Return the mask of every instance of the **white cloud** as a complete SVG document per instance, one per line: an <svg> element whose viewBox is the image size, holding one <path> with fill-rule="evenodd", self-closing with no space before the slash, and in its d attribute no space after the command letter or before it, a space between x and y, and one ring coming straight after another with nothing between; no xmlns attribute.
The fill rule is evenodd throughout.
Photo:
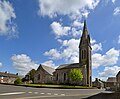
<svg viewBox="0 0 120 99"><path fill-rule="evenodd" d="M51 1L47 0L39 0L39 4L40 10L38 11L39 15L45 16L46 15L50 17L53 17L59 15L73 15L77 16L75 15L80 15L81 12L80 11L84 9L82 8L93 9L98 5L99 1L100 0L69 0L71 1L67 0L49 0Z"/></svg>
<svg viewBox="0 0 120 99"><path fill-rule="evenodd" d="M116 1L117 0L112 0L112 3L115 3Z"/></svg>
<svg viewBox="0 0 120 99"><path fill-rule="evenodd" d="M94 52L98 52L96 51L102 50L102 45L103 44L100 43L92 45L92 51Z"/></svg>
<svg viewBox="0 0 120 99"><path fill-rule="evenodd" d="M3 65L0 61L0 68L4 66Z"/></svg>
<svg viewBox="0 0 120 99"><path fill-rule="evenodd" d="M12 5L9 1L1 0L0 1L0 35L11 36L16 36L16 26L14 22L13 23L13 19L17 18L16 17L14 9Z"/></svg>
<svg viewBox="0 0 120 99"><path fill-rule="evenodd" d="M55 68L57 66L52 62L54 61L50 60L48 61L44 61L46 62L42 63L43 65Z"/></svg>
<svg viewBox="0 0 120 99"><path fill-rule="evenodd" d="M114 10L113 15L119 15L120 13L120 7L116 7Z"/></svg>
<svg viewBox="0 0 120 99"><path fill-rule="evenodd" d="M80 41L79 39L74 39L64 40L58 39L61 45L59 50L55 49L51 49L51 50L45 52L44 55L49 57L50 59L57 60L63 59L68 63L78 63L79 61L79 47L78 49ZM102 47L101 43L98 43L94 40L91 41L92 43L93 50L91 50L95 52L102 49ZM94 59L95 61L96 57L94 54ZM94 64L96 67L95 63Z"/></svg>
<svg viewBox="0 0 120 99"><path fill-rule="evenodd" d="M54 60L57 59L61 59L61 56L58 50L56 49L52 49L50 50L45 52L44 54L45 56L49 56L51 60L52 59Z"/></svg>
<svg viewBox="0 0 120 99"><path fill-rule="evenodd" d="M79 29L72 27L69 33L69 35L70 35L75 38L78 37L80 37L82 35L82 31L83 30Z"/></svg>
<svg viewBox="0 0 120 99"><path fill-rule="evenodd" d="M67 62L72 63L76 63L77 62L78 64L79 60L79 53L78 55L79 51L79 48L78 50L80 40L78 39L72 39L68 40L64 40L62 44L63 49L64 48L62 52L62 56Z"/></svg>
<svg viewBox="0 0 120 99"><path fill-rule="evenodd" d="M120 44L120 36L119 34L118 40L118 44Z"/></svg>
<svg viewBox="0 0 120 99"><path fill-rule="evenodd" d="M67 26L63 27L59 22L53 22L51 25L51 27L53 31L53 32L56 36L58 38L61 36L68 35L70 29L71 28Z"/></svg>
<svg viewBox="0 0 120 99"><path fill-rule="evenodd" d="M93 54L92 56L92 60L93 64L92 62L93 68L98 68L100 66L108 66L115 65L117 62L119 58L120 54L119 50L114 49L116 48L111 48L110 50L105 53L105 55L104 55L97 53Z"/></svg>
<svg viewBox="0 0 120 99"><path fill-rule="evenodd" d="M118 66L114 66L112 67L105 67L104 71L99 73L100 78L105 79L107 79L109 77L116 77L117 73L120 71L120 67Z"/></svg>
<svg viewBox="0 0 120 99"><path fill-rule="evenodd" d="M96 51L102 50L102 44L101 43L97 43L95 39L91 39L90 41L92 46L92 52L98 52Z"/></svg>
<svg viewBox="0 0 120 99"><path fill-rule="evenodd" d="M79 43L79 39L71 39L69 40L62 40L64 41L60 40L61 46L61 50L52 49L44 53L44 55L50 57L50 59L56 60L59 59L65 59L66 62L71 62L69 63L74 62L78 62L79 53L78 55L79 48L78 50Z"/></svg>
<svg viewBox="0 0 120 99"><path fill-rule="evenodd" d="M40 65L37 64L33 61L32 61L30 57L25 54L22 54L18 55L13 55L11 58L11 59L13 63L13 67L17 70L20 75L24 75L30 71L31 69L35 69Z"/></svg>
<svg viewBox="0 0 120 99"><path fill-rule="evenodd" d="M79 22L81 21L75 20L73 23L74 28L75 27L79 27L83 28L84 24L84 23Z"/></svg>

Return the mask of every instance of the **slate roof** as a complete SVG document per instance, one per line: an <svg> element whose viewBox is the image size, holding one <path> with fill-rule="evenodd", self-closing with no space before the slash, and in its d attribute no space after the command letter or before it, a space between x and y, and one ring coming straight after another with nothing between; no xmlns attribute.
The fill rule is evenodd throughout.
<svg viewBox="0 0 120 99"><path fill-rule="evenodd" d="M108 77L107 82L116 82L116 77Z"/></svg>
<svg viewBox="0 0 120 99"><path fill-rule="evenodd" d="M53 75L53 72L56 70L54 68L40 64L41 65L37 68L39 69L41 66L48 74Z"/></svg>
<svg viewBox="0 0 120 99"><path fill-rule="evenodd" d="M83 64L78 65L80 64L78 63L74 63L70 64L65 64L61 65L56 69L62 69L75 68L79 68L83 66Z"/></svg>
<svg viewBox="0 0 120 99"><path fill-rule="evenodd" d="M10 77L17 78L18 76L19 75L8 73L4 72L0 72L0 77Z"/></svg>

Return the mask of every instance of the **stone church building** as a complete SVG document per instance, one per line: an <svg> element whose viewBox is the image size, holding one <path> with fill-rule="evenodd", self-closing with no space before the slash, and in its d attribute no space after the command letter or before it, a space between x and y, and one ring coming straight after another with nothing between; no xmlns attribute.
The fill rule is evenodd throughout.
<svg viewBox="0 0 120 99"><path fill-rule="evenodd" d="M79 85L83 85L92 86L92 60L91 56L92 56L91 52L92 50L90 40L90 34L89 36L86 24L86 21L84 21L84 23L83 32L80 40L79 49L79 63L65 64L61 65L57 68L56 69L54 72L52 72L53 75L52 76L53 78L52 79L55 84L71 84L73 83L70 78L69 75L70 70L73 69L80 69L83 75L83 80L78 82L77 80L76 84ZM35 78L38 78L40 72L38 71L37 70L38 77L36 74ZM51 75L50 76L51 78Z"/></svg>

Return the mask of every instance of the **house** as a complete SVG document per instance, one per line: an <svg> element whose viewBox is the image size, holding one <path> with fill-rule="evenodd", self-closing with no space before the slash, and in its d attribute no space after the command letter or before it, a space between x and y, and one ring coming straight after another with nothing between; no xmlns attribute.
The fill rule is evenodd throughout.
<svg viewBox="0 0 120 99"><path fill-rule="evenodd" d="M116 76L117 87L119 90L120 86L120 71L119 71Z"/></svg>
<svg viewBox="0 0 120 99"><path fill-rule="evenodd" d="M47 66L40 64L40 65L36 71L35 75L34 76L34 83L42 83L40 84L49 83L53 83L53 73L55 70L55 69L48 66Z"/></svg>
<svg viewBox="0 0 120 99"><path fill-rule="evenodd" d="M99 79L97 77L93 83L93 86L99 88L99 89L104 88L104 84L103 81L102 81Z"/></svg>
<svg viewBox="0 0 120 99"><path fill-rule="evenodd" d="M6 72L0 72L0 83L15 83L13 82L17 79L18 75L17 74L13 74Z"/></svg>
<svg viewBox="0 0 120 99"><path fill-rule="evenodd" d="M79 49L79 63L63 64L58 67L59 68L54 69L47 66L42 65L41 64L38 68L35 74L34 81L34 83L50 83L52 82L56 84L71 84L73 83L69 76L69 73L71 69L77 69L81 70L81 71L83 75L83 80L81 81L76 81L75 84L80 85L88 86L92 86L92 57L91 59L92 55L92 50L90 40L90 34L89 36L86 24L86 21L84 21L84 26L82 35L80 39L80 44L78 45Z"/></svg>
<svg viewBox="0 0 120 99"><path fill-rule="evenodd" d="M117 77L108 77L108 78L105 85L106 89L108 89L115 90L116 88L116 83L117 85L116 78Z"/></svg>

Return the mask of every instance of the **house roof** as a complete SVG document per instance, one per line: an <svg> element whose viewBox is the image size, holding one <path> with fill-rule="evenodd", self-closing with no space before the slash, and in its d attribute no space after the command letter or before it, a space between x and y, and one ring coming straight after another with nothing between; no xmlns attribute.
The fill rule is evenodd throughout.
<svg viewBox="0 0 120 99"><path fill-rule="evenodd" d="M78 68L84 66L81 64L77 63L74 63L70 64L65 64L61 65L56 69L63 69L74 68Z"/></svg>
<svg viewBox="0 0 120 99"><path fill-rule="evenodd" d="M18 76L18 75L5 72L0 72L0 77L10 77L17 78Z"/></svg>
<svg viewBox="0 0 120 99"><path fill-rule="evenodd" d="M54 68L40 64L41 65L37 68L39 69L41 66L48 74L53 75L53 72L56 70Z"/></svg>
<svg viewBox="0 0 120 99"><path fill-rule="evenodd" d="M116 76L116 78L119 74L120 76L120 71L119 71Z"/></svg>
<svg viewBox="0 0 120 99"><path fill-rule="evenodd" d="M116 82L116 77L108 77L107 82Z"/></svg>

